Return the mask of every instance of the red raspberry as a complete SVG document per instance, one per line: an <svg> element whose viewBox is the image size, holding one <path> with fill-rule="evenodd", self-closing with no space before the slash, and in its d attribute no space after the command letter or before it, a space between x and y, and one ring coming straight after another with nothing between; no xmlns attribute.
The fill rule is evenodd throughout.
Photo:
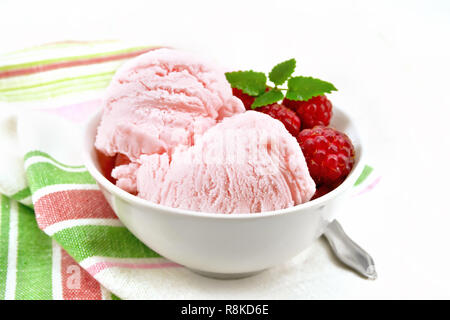
<svg viewBox="0 0 450 320"><path fill-rule="evenodd" d="M317 186L324 184L330 186L335 186L343 181L347 176L353 167L355 154L354 146L347 135L332 128L321 126L317 126L312 129L305 129L301 131L297 138L306 160L310 174Z"/></svg>
<svg viewBox="0 0 450 320"><path fill-rule="evenodd" d="M295 137L299 134L300 130L301 123L299 118L295 112L281 104L274 103L274 104L256 108L255 110L267 114L276 119L282 122L288 131Z"/></svg>
<svg viewBox="0 0 450 320"><path fill-rule="evenodd" d="M317 125L321 125L325 126L329 125L332 114L332 105L325 95L314 97L306 101L296 101L285 99L283 100L283 104L295 111L298 115L302 123L303 130L304 129L312 128Z"/></svg>
<svg viewBox="0 0 450 320"><path fill-rule="evenodd" d="M313 200L322 196L332 191L340 185L343 181L344 180L338 180L338 181L329 185L324 184L317 186L316 187L316 191L311 200Z"/></svg>
<svg viewBox="0 0 450 320"><path fill-rule="evenodd" d="M118 153L115 160L115 167L122 165L125 165L130 163L131 162L129 158L125 155L121 153Z"/></svg>
<svg viewBox="0 0 450 320"><path fill-rule="evenodd" d="M116 179L114 179L111 175L112 170L116 167L122 165L127 164L131 162L127 156L123 154L119 153L114 156L108 156L101 152L96 149L96 153L101 172L109 181L115 184L116 183Z"/></svg>
<svg viewBox="0 0 450 320"><path fill-rule="evenodd" d="M111 182L115 184L115 179L111 177L111 172L114 168L115 166L116 156L110 157L101 152L96 149L95 149L100 169L100 170L105 178L106 178Z"/></svg>
<svg viewBox="0 0 450 320"><path fill-rule="evenodd" d="M243 103L246 109L247 110L251 110L251 106L253 103L255 99L255 97L248 95L242 92L242 90L236 88L232 88L232 91L233 95L240 99Z"/></svg>
<svg viewBox="0 0 450 320"><path fill-rule="evenodd" d="M248 110L252 110L251 106L256 98L256 97L243 93L242 90L236 88L232 88L232 92L234 96L238 97L243 103L247 111ZM266 90L266 92L270 90L270 87L266 87L265 92Z"/></svg>
<svg viewBox="0 0 450 320"><path fill-rule="evenodd" d="M312 200L316 199L328 193L334 189L335 188L330 187L326 185L322 185L317 187L316 186L316 191L311 199Z"/></svg>

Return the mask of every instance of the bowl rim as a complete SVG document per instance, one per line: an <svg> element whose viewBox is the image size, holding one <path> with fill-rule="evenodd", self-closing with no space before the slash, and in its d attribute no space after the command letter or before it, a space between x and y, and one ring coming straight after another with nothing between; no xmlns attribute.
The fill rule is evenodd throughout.
<svg viewBox="0 0 450 320"><path fill-rule="evenodd" d="M89 172L97 183L109 192L126 201L133 204L150 209L163 211L170 214L203 218L228 220L229 219L261 219L293 213L300 214L307 209L321 206L340 195L354 185L363 170L364 162L364 142L353 118L346 112L342 109L334 106L332 107L349 120L353 127L359 142L359 155L350 173L344 181L334 190L316 199L284 209L254 213L236 213L230 214L203 212L171 207L155 203L131 194L121 189L108 180L96 167L92 158L94 139L90 133L92 132L95 137L102 112L102 109L95 112L85 124L83 128L83 145L82 155L84 164Z"/></svg>

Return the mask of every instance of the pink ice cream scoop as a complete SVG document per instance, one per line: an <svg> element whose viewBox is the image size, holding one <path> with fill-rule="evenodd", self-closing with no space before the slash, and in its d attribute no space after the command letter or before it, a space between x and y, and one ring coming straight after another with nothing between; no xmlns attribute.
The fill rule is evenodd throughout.
<svg viewBox="0 0 450 320"><path fill-rule="evenodd" d="M225 117L245 111L241 101L233 96L231 89L224 75L223 71L201 60L182 51L170 49L158 49L144 54L125 63L116 73L107 89L102 118L97 135L95 145L98 150L109 156L121 153L127 156L131 161L135 161L143 154L147 154L171 152L174 147L180 145L190 146L195 142L196 137Z"/></svg>
<svg viewBox="0 0 450 320"><path fill-rule="evenodd" d="M219 213L254 213L286 208L309 201L315 192L315 184L310 175L302 152L296 140L285 128L282 123L265 114L254 111L247 111L224 120L204 133L192 147L178 146L171 155L166 153L140 156L140 166L131 165L118 167L113 173L123 179L135 179L139 196L150 201L168 206L204 212Z"/></svg>

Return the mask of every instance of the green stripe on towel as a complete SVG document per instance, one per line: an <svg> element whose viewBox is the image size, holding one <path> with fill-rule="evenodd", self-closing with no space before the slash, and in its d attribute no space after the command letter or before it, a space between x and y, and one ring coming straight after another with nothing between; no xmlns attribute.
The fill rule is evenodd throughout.
<svg viewBox="0 0 450 320"><path fill-rule="evenodd" d="M69 172L57 167L50 163L39 162L41 163L35 163L29 166L27 170L27 175L30 188L33 193L42 188L48 186L52 185L65 184L96 184L95 180L91 176L87 171L81 172Z"/></svg>
<svg viewBox="0 0 450 320"><path fill-rule="evenodd" d="M162 257L147 247L141 242L124 227L84 225L85 226L77 226L61 230L54 235L55 240L78 262L93 256L97 256L123 258L141 258Z"/></svg>
<svg viewBox="0 0 450 320"><path fill-rule="evenodd" d="M82 168L85 166L81 165L68 165L58 161L47 153L38 150L34 150L27 153L24 157L24 161L25 161L33 157L39 156L47 158L50 160L51 160L61 166L68 168Z"/></svg>
<svg viewBox="0 0 450 320"><path fill-rule="evenodd" d="M55 98L67 94L71 94L102 89L106 88L110 81L111 77L105 77L104 79L92 81L85 81L81 83L76 86L65 86L51 90L44 89L36 93L32 93L16 92L12 94L10 93L3 93L0 97L0 101L9 102L14 102L33 101L49 99Z"/></svg>
<svg viewBox="0 0 450 320"><path fill-rule="evenodd" d="M0 216L0 299L4 299L5 295L6 284L6 280L8 264L8 256L9 238L10 216L10 202L9 198L3 195L0 195L0 209L1 207Z"/></svg>
<svg viewBox="0 0 450 320"><path fill-rule="evenodd" d="M25 299L52 299L52 239L39 229L33 211L24 205L18 204L18 216L19 220L18 241L17 275L16 290L16 299L22 300Z"/></svg>
<svg viewBox="0 0 450 320"><path fill-rule="evenodd" d="M81 83L85 83L87 79L88 80L96 80L101 82L107 79L110 80L114 74L116 70L106 72L94 74L81 75L76 77L71 77L44 82L37 83L28 85L22 85L14 87L2 88L0 86L0 93L3 92L3 93L7 92L8 93L16 91L18 93L23 94L41 92L41 91L58 89L66 87L75 87ZM33 90L27 90L29 89L35 89Z"/></svg>
<svg viewBox="0 0 450 320"><path fill-rule="evenodd" d="M17 192L10 197L13 199L19 201L31 196L31 192L29 188L27 187Z"/></svg>
<svg viewBox="0 0 450 320"><path fill-rule="evenodd" d="M363 170L361 174L358 178L354 185L354 186L358 186L359 185L367 179L367 178L373 170L373 168L367 165L366 165Z"/></svg>
<svg viewBox="0 0 450 320"><path fill-rule="evenodd" d="M26 68L37 67L54 63L66 62L73 61L90 59L107 57L117 55L124 54L147 49L149 49L152 47L143 46L141 47L137 47L118 50L113 51L109 52L104 52L92 54L83 55L49 59L19 64L0 66L0 71L7 71Z"/></svg>

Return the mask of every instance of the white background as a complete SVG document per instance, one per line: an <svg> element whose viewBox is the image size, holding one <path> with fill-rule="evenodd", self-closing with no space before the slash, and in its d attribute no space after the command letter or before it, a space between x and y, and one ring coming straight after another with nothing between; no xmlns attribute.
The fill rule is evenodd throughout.
<svg viewBox="0 0 450 320"><path fill-rule="evenodd" d="M1 0L0 5L0 51L7 51L45 42L67 40L112 39L144 40L150 43L186 47L213 58L226 67L265 70L284 59L296 57L298 74L315 76L334 83L340 91L329 96L332 102L350 110L359 121L359 125L366 136L370 162L382 176L381 184L367 197L352 200L340 220L350 235L374 256L380 278L373 282L353 276L338 282L339 273L323 270L323 281L316 281L317 285L291 290L293 298L315 297L336 298L358 297L363 298L450 298L450 233L448 199L450 195L449 119L450 113L449 82L450 62L450 1L243 1L54 1L33 1ZM322 250L316 253L329 259ZM274 297L285 296L274 291ZM330 263L330 268L338 267Z"/></svg>

